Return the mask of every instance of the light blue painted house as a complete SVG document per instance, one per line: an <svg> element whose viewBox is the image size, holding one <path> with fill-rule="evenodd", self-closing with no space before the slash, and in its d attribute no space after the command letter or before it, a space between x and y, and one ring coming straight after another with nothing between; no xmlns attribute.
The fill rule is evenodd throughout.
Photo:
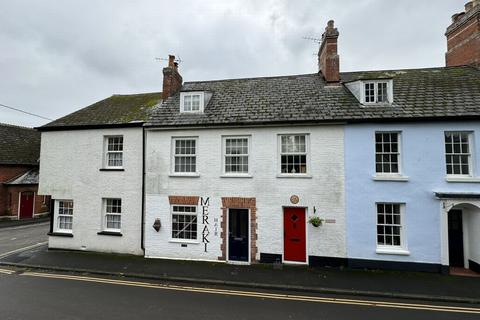
<svg viewBox="0 0 480 320"><path fill-rule="evenodd" d="M440 272L447 272L453 268L467 268L480 272L480 122L479 118L480 110L480 27L475 31L467 30L465 26L479 22L480 6L475 6L465 13L454 15L452 24L447 30L448 51L446 55L447 67L426 69L341 73L341 80L363 106L371 118L359 123L350 122L345 128L345 156L347 231L347 253L349 266ZM466 50L473 45L477 50Z"/></svg>

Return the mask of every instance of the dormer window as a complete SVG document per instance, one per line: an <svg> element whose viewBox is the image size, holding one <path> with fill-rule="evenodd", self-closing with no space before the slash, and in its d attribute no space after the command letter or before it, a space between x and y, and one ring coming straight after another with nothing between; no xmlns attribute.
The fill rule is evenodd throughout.
<svg viewBox="0 0 480 320"><path fill-rule="evenodd" d="M204 93L202 92L181 92L180 101L180 112L185 113L202 113L204 109Z"/></svg>
<svg viewBox="0 0 480 320"><path fill-rule="evenodd" d="M385 81L364 81L363 84L364 88L363 93L363 97L362 102L366 104L388 104L393 102L392 80L387 80Z"/></svg>

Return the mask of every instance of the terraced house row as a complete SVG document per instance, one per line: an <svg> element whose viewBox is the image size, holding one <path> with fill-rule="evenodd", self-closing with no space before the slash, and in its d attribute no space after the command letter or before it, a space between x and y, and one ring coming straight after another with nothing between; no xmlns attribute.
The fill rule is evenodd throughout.
<svg viewBox="0 0 480 320"><path fill-rule="evenodd" d="M469 4L466 12L454 15L446 33L448 46L446 67L420 69L355 72L340 72L337 50L339 33L331 20L324 31L318 54L319 72L288 76L183 82L173 55L164 69L162 92L130 95L115 95L41 127L40 193L53 196L49 248L96 251L144 255L150 258L185 259L239 263L265 262L446 272L453 266L480 271L480 6L477 1Z"/></svg>

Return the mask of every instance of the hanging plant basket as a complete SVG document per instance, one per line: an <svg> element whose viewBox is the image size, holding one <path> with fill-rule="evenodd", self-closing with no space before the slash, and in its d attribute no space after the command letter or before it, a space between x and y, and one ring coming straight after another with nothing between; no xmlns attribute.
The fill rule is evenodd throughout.
<svg viewBox="0 0 480 320"><path fill-rule="evenodd" d="M311 216L308 221L312 226L317 227L321 226L323 224L324 220L317 216Z"/></svg>

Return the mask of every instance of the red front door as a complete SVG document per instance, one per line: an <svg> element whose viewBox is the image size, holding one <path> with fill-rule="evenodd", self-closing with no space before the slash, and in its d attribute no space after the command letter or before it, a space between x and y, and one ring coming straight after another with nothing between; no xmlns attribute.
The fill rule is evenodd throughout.
<svg viewBox="0 0 480 320"><path fill-rule="evenodd" d="M284 260L296 262L306 262L306 216L304 208L284 208Z"/></svg>
<svg viewBox="0 0 480 320"><path fill-rule="evenodd" d="M20 219L31 218L33 217L34 194L33 192L23 192L21 193L20 206L20 210L19 217Z"/></svg>

